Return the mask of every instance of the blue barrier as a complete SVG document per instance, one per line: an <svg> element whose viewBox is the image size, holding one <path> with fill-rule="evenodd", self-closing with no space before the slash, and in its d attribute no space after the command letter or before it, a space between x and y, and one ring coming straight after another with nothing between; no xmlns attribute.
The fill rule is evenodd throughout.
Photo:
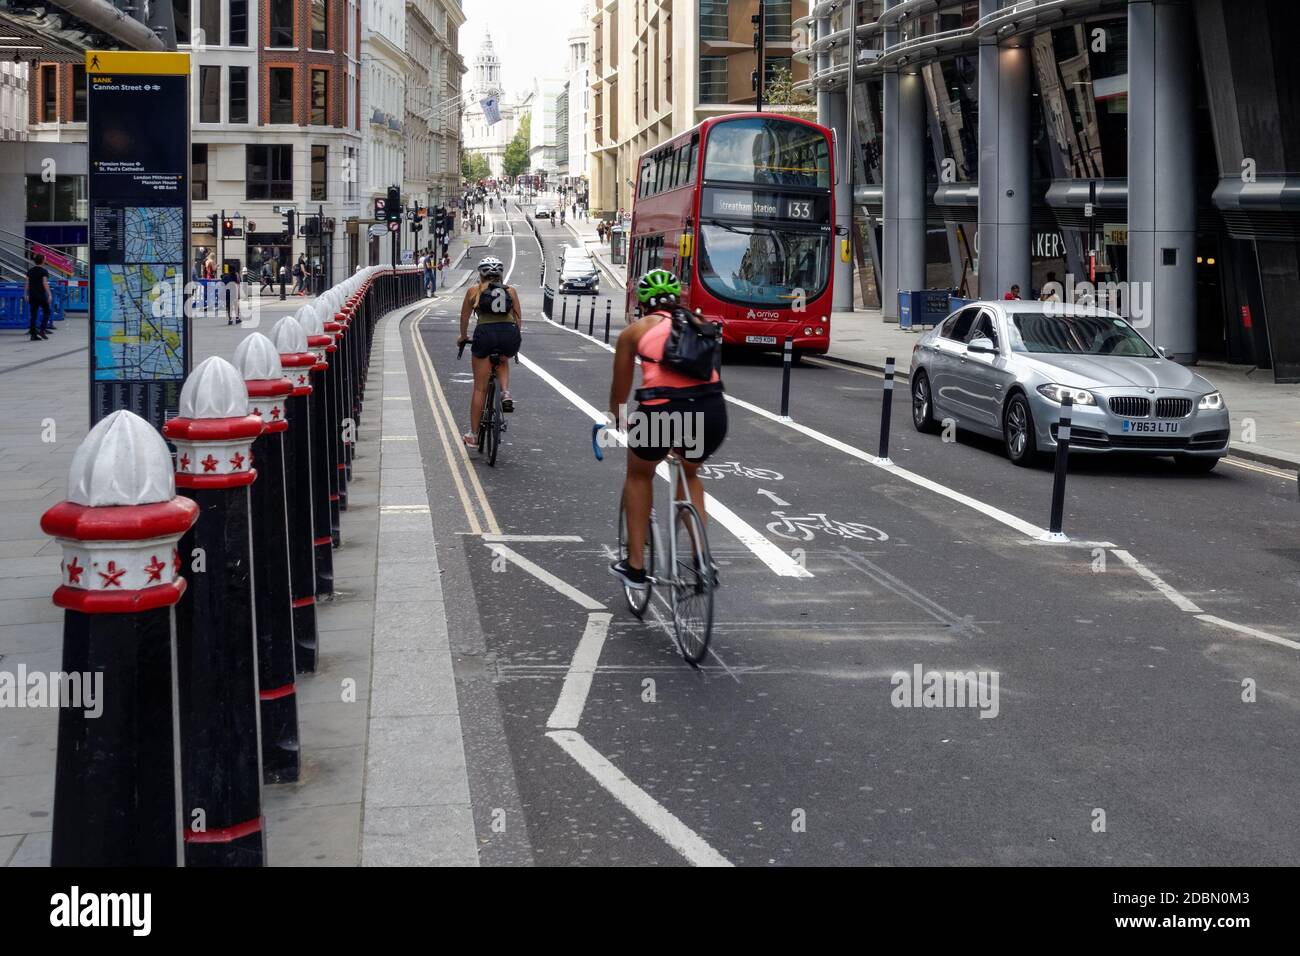
<svg viewBox="0 0 1300 956"><path fill-rule="evenodd" d="M966 298L963 298L956 295L950 295L948 299L948 315L978 300Z"/></svg>
<svg viewBox="0 0 1300 956"><path fill-rule="evenodd" d="M916 290L899 292L899 308L900 328L909 329L921 326L933 326L939 324L949 314L948 306L951 290Z"/></svg>
<svg viewBox="0 0 1300 956"><path fill-rule="evenodd" d="M30 326L30 319L26 293L26 285L22 282L0 282L0 328L9 329L21 328L25 329ZM50 285L52 297L50 313L53 321L62 321L65 317L67 309L68 291L65 283L59 280L53 280Z"/></svg>

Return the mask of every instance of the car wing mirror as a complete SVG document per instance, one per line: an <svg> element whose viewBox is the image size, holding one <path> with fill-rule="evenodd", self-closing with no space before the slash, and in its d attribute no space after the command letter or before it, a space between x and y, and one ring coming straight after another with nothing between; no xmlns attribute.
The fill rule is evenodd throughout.
<svg viewBox="0 0 1300 956"><path fill-rule="evenodd" d="M996 354L997 350L995 346L991 340L982 336L974 339L967 344L968 351L977 353L988 354Z"/></svg>

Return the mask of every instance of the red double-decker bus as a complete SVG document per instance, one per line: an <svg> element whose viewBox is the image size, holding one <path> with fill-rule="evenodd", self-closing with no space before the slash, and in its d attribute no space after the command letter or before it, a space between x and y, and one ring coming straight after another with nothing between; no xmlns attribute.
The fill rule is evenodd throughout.
<svg viewBox="0 0 1300 956"><path fill-rule="evenodd" d="M792 116L764 112L730 114L710 119L645 153L640 159L628 249L627 300L629 316L636 312L636 280L650 268L668 268L681 278L686 306L722 323L725 343L763 349L779 348L789 335L797 352L825 353L829 347L834 241L834 156L832 131L821 125Z"/></svg>

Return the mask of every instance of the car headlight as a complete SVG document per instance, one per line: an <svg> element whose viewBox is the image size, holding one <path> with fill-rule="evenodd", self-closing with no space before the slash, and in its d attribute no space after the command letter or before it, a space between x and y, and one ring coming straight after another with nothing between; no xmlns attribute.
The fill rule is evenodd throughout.
<svg viewBox="0 0 1300 956"><path fill-rule="evenodd" d="M1053 383L1039 386L1037 391L1055 403L1062 404L1066 396L1069 396L1075 405L1095 406L1097 403L1095 397L1088 391Z"/></svg>
<svg viewBox="0 0 1300 956"><path fill-rule="evenodd" d="M1220 410L1224 408L1224 403L1222 395L1219 391L1215 391L1201 397L1198 403L1198 410Z"/></svg>

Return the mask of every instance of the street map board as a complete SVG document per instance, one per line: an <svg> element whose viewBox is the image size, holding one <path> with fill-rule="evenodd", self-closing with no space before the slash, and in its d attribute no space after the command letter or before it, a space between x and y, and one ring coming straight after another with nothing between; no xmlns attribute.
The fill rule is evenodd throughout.
<svg viewBox="0 0 1300 956"><path fill-rule="evenodd" d="M166 419L177 415L180 390L190 366L190 330L184 308L190 211L189 62L188 54L88 51L86 57L88 92L91 425L117 409L128 408L160 428Z"/></svg>

